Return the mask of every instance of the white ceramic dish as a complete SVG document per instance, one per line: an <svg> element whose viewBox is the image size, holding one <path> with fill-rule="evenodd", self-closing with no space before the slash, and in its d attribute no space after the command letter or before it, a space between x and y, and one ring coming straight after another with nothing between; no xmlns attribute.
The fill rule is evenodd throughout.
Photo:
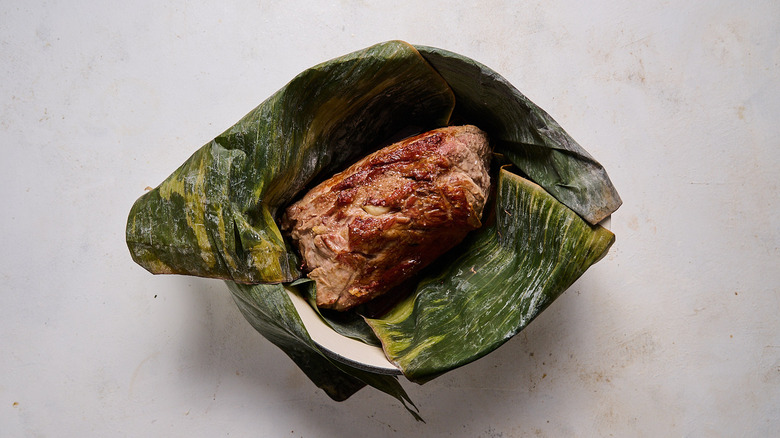
<svg viewBox="0 0 780 438"><path fill-rule="evenodd" d="M326 355L333 359L356 368L380 374L400 375L401 371L389 361L380 347L372 346L356 340L340 335L323 322L319 316L301 296L288 291L290 297L299 314L304 325L313 341L318 344Z"/></svg>
<svg viewBox="0 0 780 438"><path fill-rule="evenodd" d="M287 291L301 318L304 325L313 341L318 344L326 355L333 359L356 368L380 374L397 375L403 374L400 370L386 358L383 351L380 347L372 346L356 340L340 335L323 322L319 316L301 296L291 292ZM599 224L610 230L611 220L610 215Z"/></svg>

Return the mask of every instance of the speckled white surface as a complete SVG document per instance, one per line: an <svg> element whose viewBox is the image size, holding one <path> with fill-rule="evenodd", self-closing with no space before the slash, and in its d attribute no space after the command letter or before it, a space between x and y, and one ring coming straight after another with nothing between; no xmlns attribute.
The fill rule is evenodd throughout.
<svg viewBox="0 0 780 438"><path fill-rule="evenodd" d="M295 2L109 2L15 1L0 3L0 195L4 206L0 221L0 436L265 436L269 437L412 436L440 437L599 436L773 436L780 432L780 192L777 181L780 164L780 6L779 2L671 1L629 2L576 1L386 2L351 1ZM151 276L131 261L123 240L126 213L146 186L155 186L200 146L233 123L302 70L323 61L390 38L445 48L472 57L497 70L550 114L606 167L626 203L611 219L618 240L611 252L521 334L487 357L422 386L404 383L428 424L416 423L393 398L366 388L344 403L333 402L307 380L285 355L255 332L242 318L221 281Z"/></svg>

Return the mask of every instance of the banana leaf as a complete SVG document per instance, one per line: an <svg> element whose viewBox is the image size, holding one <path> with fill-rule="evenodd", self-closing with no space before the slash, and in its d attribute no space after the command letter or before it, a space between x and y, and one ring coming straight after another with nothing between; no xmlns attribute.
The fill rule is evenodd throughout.
<svg viewBox="0 0 780 438"><path fill-rule="evenodd" d="M488 132L496 152L508 158L541 189L504 170L499 174L494 224L483 227L427 271L430 276L416 287L416 292L383 317L366 322L353 318L337 330L356 333L373 328L364 338L379 337L388 355L410 379L421 383L488 353L517 332L607 251L613 235L592 225L619 207L620 199L602 166L579 146L556 122L492 70L465 57L439 49L389 41L323 63L305 71L216 138L204 145L157 187L139 198L131 208L126 229L127 245L135 262L154 274L182 274L225 279L239 308L255 329L287 353L316 385L338 401L346 398L366 384L392 395L408 407L412 404L395 378L366 372L328 359L308 335L286 293L289 289L305 296L309 287L301 280L298 255L276 225L281 211L309 189L358 158L403 136L458 122L475 124ZM485 309L497 316L480 330L442 331L455 308L467 313ZM466 289L483 302L468 303L461 295L450 312L441 307ZM552 246L541 252L529 242ZM530 283L518 277L536 278Z"/></svg>
<svg viewBox="0 0 780 438"><path fill-rule="evenodd" d="M617 209L623 203L603 167L553 120L551 116L528 99L498 73L479 63L461 55L433 47L415 46L447 82L455 94L457 105L453 117L478 126L490 134L491 142L495 150L507 156L517 167L561 202L579 214L592 224L599 223Z"/></svg>
<svg viewBox="0 0 780 438"><path fill-rule="evenodd" d="M284 285L276 284L243 285L232 282L226 282L239 309L250 324L267 339L284 351L313 382L335 401L344 401L367 384L397 398L417 420L422 421L415 406L402 387L395 376L371 373L345 364L333 361L323 354L315 342L311 339L291 301Z"/></svg>
<svg viewBox="0 0 780 438"><path fill-rule="evenodd" d="M615 239L614 234L599 225L592 226L536 184L502 169L498 181L494 221L471 235L468 240L439 262L431 275L421 281L416 291L381 319L366 319L381 341L386 354L411 380L423 383L445 372L475 360L494 350L524 328L592 265L604 256Z"/></svg>
<svg viewBox="0 0 780 438"><path fill-rule="evenodd" d="M396 41L374 46L319 65L305 71L219 136L202 147L160 185L140 198L131 208L126 233L126 240L134 260L152 273L172 273L226 279L249 284L293 281L300 276L297 257L283 237L275 222L279 209L288 205L310 183L323 179L401 132L426 131L446 124L454 107L454 96L447 84L411 45Z"/></svg>

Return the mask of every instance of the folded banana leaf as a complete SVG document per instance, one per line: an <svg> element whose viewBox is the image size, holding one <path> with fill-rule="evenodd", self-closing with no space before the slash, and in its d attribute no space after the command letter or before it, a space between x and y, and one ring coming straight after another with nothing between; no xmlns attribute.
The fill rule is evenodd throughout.
<svg viewBox="0 0 780 438"><path fill-rule="evenodd" d="M422 383L450 370L475 360L494 350L521 330L574 282L586 269L605 255L615 238L613 233L599 225L591 225L554 198L539 186L506 170L501 170L498 181L494 221L469 236L468 240L438 262L430 274L420 282L416 291L381 319L366 319L382 343L387 356L412 380Z"/></svg>
<svg viewBox="0 0 780 438"><path fill-rule="evenodd" d="M251 325L266 338L285 352L312 381L335 401L344 401L367 384L397 398L416 419L421 420L416 407L406 393L395 376L371 373L339 362L335 362L324 355L308 334L283 284L267 284L249 285L227 282L228 286L239 309Z"/></svg>
<svg viewBox="0 0 780 438"><path fill-rule="evenodd" d="M126 230L127 243L134 261L154 274L182 274L225 279L240 310L253 327L288 354L310 379L335 399L342 400L366 384L392 395L409 407L410 402L395 378L371 374L330 360L309 337L286 294L289 289L306 296L306 285L300 281L299 258L277 226L280 212L310 188L358 158L401 137L457 122L475 124L488 132L496 153L503 155L540 186L532 185L505 170L499 175L494 224L485 226L452 252L463 257L446 256L428 270L428 276L408 299L400 303L384 318L369 320L389 356L410 379L421 383L490 352L524 326L606 252L614 236L594 224L618 208L620 199L602 166L580 147L554 120L493 71L473 60L444 50L390 41L328 61L305 71L215 139L203 146L156 188L139 198L131 209ZM493 317L483 325L447 332L447 319L459 312L475 315L482 310ZM360 336L361 329L350 321L340 329Z"/></svg>
<svg viewBox="0 0 780 438"><path fill-rule="evenodd" d="M305 71L219 136L201 148L159 186L141 197L131 208L126 234L127 243L134 260L152 273L174 273L232 280L241 283L289 282L299 277L297 257L283 238L275 222L279 209L288 205L310 183L323 179L401 132L426 131L446 124L454 107L454 96L448 85L411 45L397 41L374 46L319 65Z"/></svg>
<svg viewBox="0 0 780 438"><path fill-rule="evenodd" d="M623 203L603 167L573 139L543 110L528 99L500 75L482 64L461 55L441 49L423 46L415 46L447 82L455 94L457 103L454 118L465 120L488 132L495 150L505 155L527 175L551 194L592 224L599 223L617 209Z"/></svg>

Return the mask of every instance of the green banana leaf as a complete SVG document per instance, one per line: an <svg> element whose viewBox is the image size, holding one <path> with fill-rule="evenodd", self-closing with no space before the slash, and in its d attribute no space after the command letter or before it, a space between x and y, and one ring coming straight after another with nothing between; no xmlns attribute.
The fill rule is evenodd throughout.
<svg viewBox="0 0 780 438"><path fill-rule="evenodd" d="M324 179L399 133L429 130L446 124L454 107L454 97L447 84L411 45L397 41L374 46L316 66L303 72L218 137L202 147L159 186L141 197L132 207L126 232L126 240L134 260L152 273L174 273L232 280L241 283L289 282L300 276L297 257L282 236L275 222L279 209L287 206L308 184Z"/></svg>
<svg viewBox="0 0 780 438"><path fill-rule="evenodd" d="M495 151L505 154L516 166L560 201L579 214L592 224L599 223L617 209L623 203L603 167L573 139L543 110L529 100L505 79L493 70L469 58L445 50L423 46L415 46L448 83L456 97L456 113L453 118L461 119L477 126L489 133Z"/></svg>
<svg viewBox="0 0 780 438"><path fill-rule="evenodd" d="M420 282L417 290L381 319L366 319L381 341L387 356L400 368L409 379L421 383L477 359L494 350L521 330L574 282L586 269L605 255L615 239L614 234L599 225L591 225L554 198L539 186L506 170L500 170L493 223L471 234L465 242L438 263L432 274Z"/></svg>
<svg viewBox="0 0 780 438"><path fill-rule="evenodd" d="M402 387L395 376L371 373L345 364L333 361L323 354L315 342L311 339L291 301L284 285L276 284L243 285L232 282L226 282L239 309L250 324L267 339L284 351L313 382L334 400L342 402L367 384L397 398L416 419L422 421L415 406Z"/></svg>
<svg viewBox="0 0 780 438"><path fill-rule="evenodd" d="M621 201L602 166L580 147L556 122L491 69L465 57L439 49L390 41L328 61L306 70L215 139L203 146L156 188L140 197L131 208L125 238L134 261L154 274L182 274L225 279L240 310L253 327L288 354L316 385L339 401L368 384L397 398L414 414L413 405L395 378L371 373L330 360L309 337L285 291L292 290L304 296L315 292L301 278L298 255L276 225L281 211L312 187L358 158L405 135L421 132L455 122L475 124L488 132L495 151L511 160L522 173L543 187L531 186L505 170L498 176L495 223L475 232L452 253L426 271L430 277L385 317L364 322L359 318L330 322L337 331L371 342L378 335L388 355L410 379L421 383L490 352L524 326L608 250L611 233L592 225L618 208ZM498 318L485 325L485 334L474 329L449 336L435 330L437 324L444 328L451 313L442 308L441 297L454 298L460 290L469 290L483 303L454 301L453 307L465 312L493 308ZM553 247L539 253L519 236L529 236ZM458 341L471 342L473 336L482 340L456 353ZM537 279L529 284L508 274Z"/></svg>

